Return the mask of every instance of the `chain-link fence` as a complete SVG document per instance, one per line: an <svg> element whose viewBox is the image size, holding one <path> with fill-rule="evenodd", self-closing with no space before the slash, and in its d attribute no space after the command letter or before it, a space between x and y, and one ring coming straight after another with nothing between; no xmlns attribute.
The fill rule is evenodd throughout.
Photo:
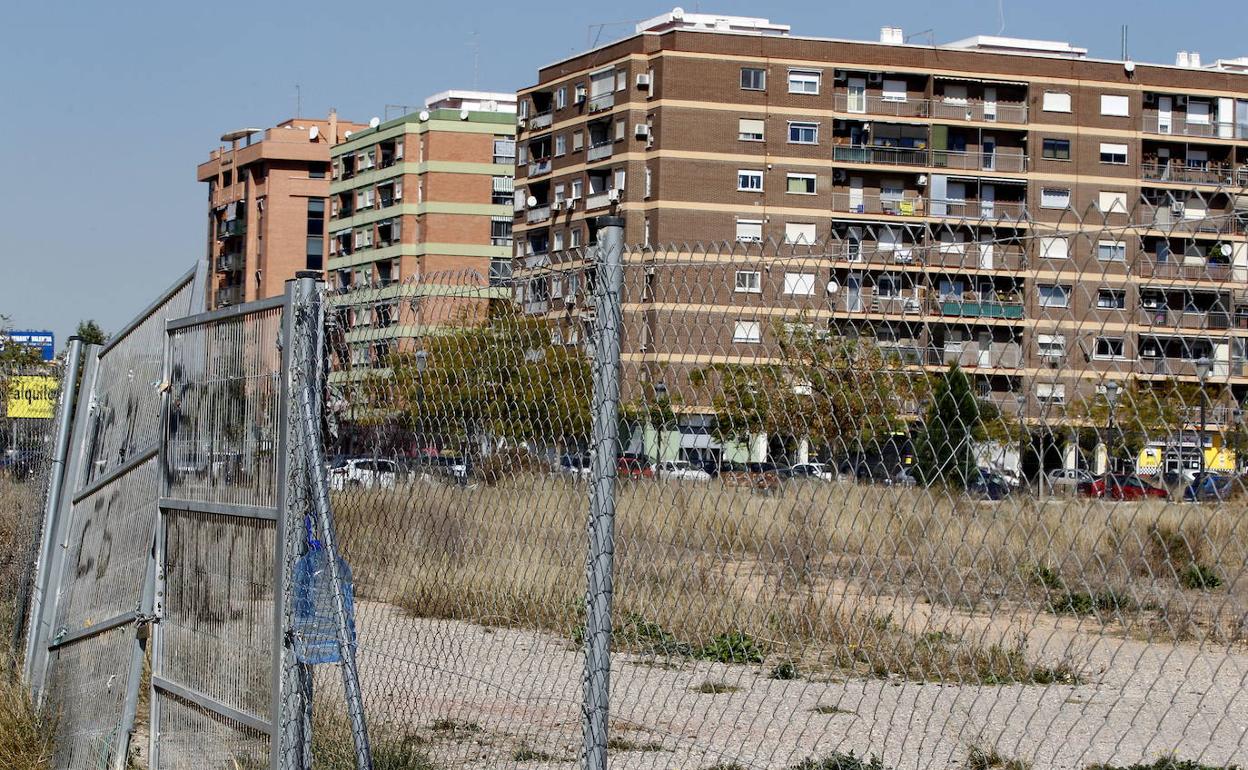
<svg viewBox="0 0 1248 770"><path fill-rule="evenodd" d="M1173 220L1142 208L1047 225L979 218L945 226L861 223L820 244L743 242L625 249L616 306L605 222L593 247L518 257L512 279L438 273L400 284L347 287L329 296L328 480L343 554L354 572L359 673L376 758L401 756L436 767L602 765L639 768L852 767L874 755L887 767L1130 765L1172 755L1211 766L1248 762L1243 726L1248 672L1242 465L1248 263L1235 214ZM323 767L351 767L343 710L327 697L314 710L314 746ZM611 372L613 330L619 329L618 381Z"/></svg>

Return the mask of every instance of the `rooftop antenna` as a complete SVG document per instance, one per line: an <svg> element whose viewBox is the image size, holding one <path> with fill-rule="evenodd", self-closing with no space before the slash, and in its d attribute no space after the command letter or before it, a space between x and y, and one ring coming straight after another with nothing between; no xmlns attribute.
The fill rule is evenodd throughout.
<svg viewBox="0 0 1248 770"><path fill-rule="evenodd" d="M934 32L934 28L930 28L905 36L903 43L904 42L908 42L915 38L921 37L925 37L929 45L935 47Z"/></svg>
<svg viewBox="0 0 1248 770"><path fill-rule="evenodd" d="M301 117L302 111L302 107L301 86L297 82L295 85L296 97L296 106L295 117L297 118Z"/></svg>
<svg viewBox="0 0 1248 770"><path fill-rule="evenodd" d="M1121 29L1121 58L1124 62L1129 59L1128 48L1128 25L1124 24Z"/></svg>
<svg viewBox="0 0 1248 770"><path fill-rule="evenodd" d="M605 28L613 26L635 25L641 20L624 20L620 21L604 22L587 26L587 34L586 39L588 50L596 47Z"/></svg>
<svg viewBox="0 0 1248 770"><path fill-rule="evenodd" d="M468 45L472 49L473 61L473 90L479 90L479 44L477 28L475 24L471 33Z"/></svg>
<svg viewBox="0 0 1248 770"><path fill-rule="evenodd" d="M997 34L999 36L1005 32L1006 26L1004 4L1004 0L998 0L998 8L1000 25Z"/></svg>

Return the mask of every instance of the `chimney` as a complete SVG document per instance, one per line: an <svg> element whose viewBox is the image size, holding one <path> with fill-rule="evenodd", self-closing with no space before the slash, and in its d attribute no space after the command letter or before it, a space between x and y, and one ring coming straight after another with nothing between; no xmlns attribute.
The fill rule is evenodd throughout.
<svg viewBox="0 0 1248 770"><path fill-rule="evenodd" d="M1189 61L1191 68L1201 68L1201 56L1199 52L1192 52L1191 51Z"/></svg>
<svg viewBox="0 0 1248 770"><path fill-rule="evenodd" d="M1189 55L1187 51L1180 51L1176 54L1175 65L1179 67L1189 67Z"/></svg>
<svg viewBox="0 0 1248 770"><path fill-rule="evenodd" d="M886 26L881 28L879 41L884 44L895 45L900 45L904 43L904 36L903 29L899 27Z"/></svg>
<svg viewBox="0 0 1248 770"><path fill-rule="evenodd" d="M336 109L331 108L328 117L328 134L327 139L331 145L338 143L338 122Z"/></svg>

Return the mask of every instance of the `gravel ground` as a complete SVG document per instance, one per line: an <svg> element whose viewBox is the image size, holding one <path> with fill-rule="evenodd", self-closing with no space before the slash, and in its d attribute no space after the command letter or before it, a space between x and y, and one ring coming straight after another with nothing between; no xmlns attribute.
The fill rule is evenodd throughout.
<svg viewBox="0 0 1248 770"><path fill-rule="evenodd" d="M767 666L728 665L616 653L612 673L612 736L621 742L611 756L612 768L698 769L736 764L745 768L784 768L838 750L877 755L891 768L963 767L970 747L997 748L1003 756L1032 762L1035 768L1081 768L1095 762L1130 764L1170 753L1212 765L1248 763L1248 656L1241 651L1143 642L1110 637L1072 621L1044 618L1042 640L1032 633L1028 652L1039 659L1072 658L1087 671L1083 685L971 686L854 678L778 681L767 678ZM374 731L389 727L423 736L437 765L453 767L571 767L580 739L581 658L566 640L548 634L486 627L464 622L415 619L388 605L361 601L357 608L362 683ZM698 692L706 682L728 685L725 692ZM327 682L317 688L322 694L341 690Z"/></svg>

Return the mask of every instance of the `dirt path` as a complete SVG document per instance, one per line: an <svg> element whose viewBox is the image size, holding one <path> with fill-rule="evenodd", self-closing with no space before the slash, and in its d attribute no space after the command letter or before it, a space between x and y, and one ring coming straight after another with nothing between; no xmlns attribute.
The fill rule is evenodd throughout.
<svg viewBox="0 0 1248 770"><path fill-rule="evenodd" d="M1039 686L958 686L872 679L776 681L763 668L617 654L612 674L613 735L624 743L612 755L612 768L666 768L688 770L736 763L744 767L781 768L837 750L876 754L897 769L961 766L971 745L997 748L1006 756L1031 760L1036 768L1080 768L1094 762L1132 763L1171 752L1209 764L1248 763L1248 656L1185 645L1151 645L1084 632L1075 621L1047 619L1048 627L1029 641L1036 655L1075 654L1093 673L1087 684ZM567 641L547 634L485 627L463 622L415 619L386 604L362 602L358 607L361 676L372 722L424 736L438 764L457 767L572 766L580 739L581 658ZM699 692L707 682L725 685L726 692ZM1002 629L976 622L966 625L996 635Z"/></svg>

